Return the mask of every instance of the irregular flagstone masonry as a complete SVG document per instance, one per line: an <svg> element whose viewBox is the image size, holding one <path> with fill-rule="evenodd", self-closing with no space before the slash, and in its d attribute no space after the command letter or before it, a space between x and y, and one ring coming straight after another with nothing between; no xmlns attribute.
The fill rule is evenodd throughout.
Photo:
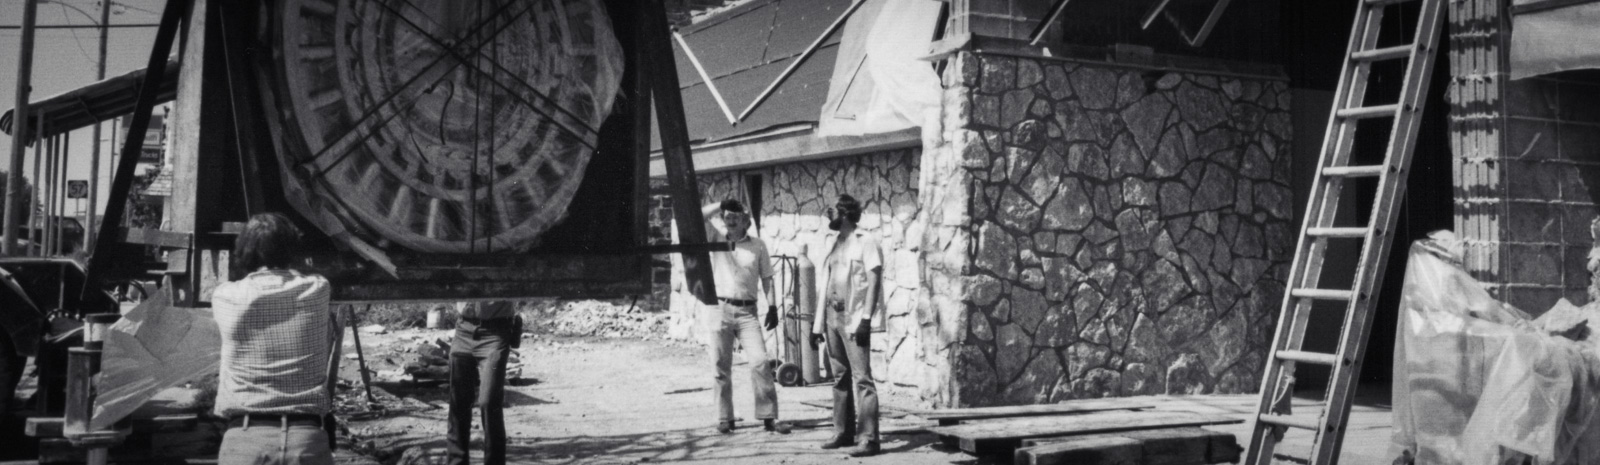
<svg viewBox="0 0 1600 465"><path fill-rule="evenodd" d="M962 53L946 69L942 143L924 152L923 208L928 226L922 239L921 338L929 370L920 392L931 405L954 406L1040 403L1079 398L1152 394L1252 392L1258 386L1292 252L1289 91L1283 80L1148 71L1049 59Z"/></svg>
<svg viewBox="0 0 1600 465"><path fill-rule="evenodd" d="M746 199L746 177L758 174L762 179L762 209L758 236L765 240L774 255L796 255L801 244L809 246L808 258L820 268L830 248L832 235L822 210L832 207L840 193L849 193L864 204L861 228L878 236L885 260L883 299L885 311L873 339L874 374L884 390L911 389L917 386L927 366L915 349L921 346L913 311L918 308L919 267L917 254L923 237L917 187L920 150L912 148L820 160L798 162L762 168L699 175L702 201L708 203L730 198ZM681 260L673 255L670 337L699 340L706 335L704 307L684 289Z"/></svg>

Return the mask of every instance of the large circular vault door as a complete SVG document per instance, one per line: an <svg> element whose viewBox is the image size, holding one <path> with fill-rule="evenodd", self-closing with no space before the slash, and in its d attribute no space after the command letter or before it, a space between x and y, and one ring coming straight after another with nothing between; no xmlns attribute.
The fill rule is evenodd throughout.
<svg viewBox="0 0 1600 465"><path fill-rule="evenodd" d="M561 219L582 178L597 141L599 127L610 111L623 71L622 53L600 0L500 0L418 1L396 0L282 0L273 10L273 63L265 68L267 104L290 202L331 235L349 234L372 241L427 252L472 253L523 250L537 243L538 236Z"/></svg>

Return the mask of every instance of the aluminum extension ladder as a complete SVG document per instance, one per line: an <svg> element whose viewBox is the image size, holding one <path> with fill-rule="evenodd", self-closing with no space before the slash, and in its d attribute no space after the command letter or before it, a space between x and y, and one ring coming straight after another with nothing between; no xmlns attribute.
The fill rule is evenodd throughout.
<svg viewBox="0 0 1600 465"><path fill-rule="evenodd" d="M1279 323L1263 379L1246 464L1265 465L1278 458L1319 465L1337 463L1369 332L1377 286L1382 280L1391 238L1386 233L1393 229L1405 186L1441 29L1444 0L1360 0L1337 90L1302 230L1299 236ZM1336 354L1301 350L1314 301L1342 301L1345 312ZM1296 363L1331 366L1332 374L1319 414L1292 414L1289 409ZM1362 241L1352 289L1319 289L1318 285L1329 240ZM1371 214L1365 227L1335 226L1340 194L1346 179L1378 177ZM1352 165L1351 156L1358 120L1392 118L1393 124L1381 165ZM1398 103L1365 106L1368 78L1373 62L1408 59ZM1386 8L1408 2L1422 2L1411 44L1377 48ZM1294 457L1275 450L1285 434L1313 434L1311 457Z"/></svg>

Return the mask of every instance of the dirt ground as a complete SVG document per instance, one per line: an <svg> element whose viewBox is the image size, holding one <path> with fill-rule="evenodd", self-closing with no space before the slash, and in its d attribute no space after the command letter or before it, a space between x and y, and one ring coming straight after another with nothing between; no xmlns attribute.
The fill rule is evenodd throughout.
<svg viewBox="0 0 1600 465"><path fill-rule="evenodd" d="M753 403L746 366L741 360L734 368L735 410L742 420L733 434L719 434L713 428L716 416L711 391L711 366L702 348L685 342L629 338L584 338L540 336L526 340L518 352L523 374L507 386L505 419L508 433L508 460L513 463L564 464L630 464L658 462L740 464L874 463L878 464L991 463L939 445L936 437L919 431L930 423L890 412L895 408L913 406L912 400L884 395L886 417L882 421L884 454L860 460L816 447L831 435L831 411L801 403L830 401L829 386L780 387L780 416L795 425L792 435L767 434L751 416ZM450 330L404 330L383 334L361 334L370 370L381 373L373 383L395 411L375 418L361 412L360 387L347 388L341 396L351 440L346 446L385 463L441 463L444 451L447 387L441 383L415 383L401 379L396 370L410 354L406 348L449 335ZM355 360L347 358L341 368L343 379L359 385ZM412 399L396 402L381 393Z"/></svg>

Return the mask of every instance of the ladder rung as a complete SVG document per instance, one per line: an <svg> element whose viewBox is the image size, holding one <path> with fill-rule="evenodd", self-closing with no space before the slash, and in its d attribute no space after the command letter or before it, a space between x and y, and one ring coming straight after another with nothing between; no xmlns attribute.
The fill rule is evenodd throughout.
<svg viewBox="0 0 1600 465"><path fill-rule="evenodd" d="M1400 104L1388 104L1368 107L1362 107L1342 109L1337 111L1336 115L1341 118L1354 119L1362 119L1394 116L1400 108Z"/></svg>
<svg viewBox="0 0 1600 465"><path fill-rule="evenodd" d="M1300 288L1291 290L1291 295L1298 298L1305 298L1327 300L1339 300L1348 301L1352 299L1354 292L1349 290L1325 289L1303 288Z"/></svg>
<svg viewBox="0 0 1600 465"><path fill-rule="evenodd" d="M1360 51L1352 54L1351 58L1358 61L1366 61L1371 62L1409 57L1412 48L1410 44L1390 47Z"/></svg>
<svg viewBox="0 0 1600 465"><path fill-rule="evenodd" d="M1321 353L1295 350L1280 350L1276 352L1276 356L1279 360L1317 364L1331 366L1338 364L1339 360L1338 356L1334 354Z"/></svg>
<svg viewBox="0 0 1600 465"><path fill-rule="evenodd" d="M1315 431L1319 430L1321 425L1319 419L1285 415L1271 414L1262 414L1258 416L1259 422L1274 425L1301 429Z"/></svg>
<svg viewBox="0 0 1600 465"><path fill-rule="evenodd" d="M1362 238L1366 236L1367 228L1351 227L1332 227L1322 228L1308 228L1305 233L1310 236L1336 238Z"/></svg>
<svg viewBox="0 0 1600 465"><path fill-rule="evenodd" d="M1381 175L1385 168L1385 165L1360 165L1358 166L1339 166L1327 167L1323 169L1323 174L1327 176L1360 177L1371 177Z"/></svg>

